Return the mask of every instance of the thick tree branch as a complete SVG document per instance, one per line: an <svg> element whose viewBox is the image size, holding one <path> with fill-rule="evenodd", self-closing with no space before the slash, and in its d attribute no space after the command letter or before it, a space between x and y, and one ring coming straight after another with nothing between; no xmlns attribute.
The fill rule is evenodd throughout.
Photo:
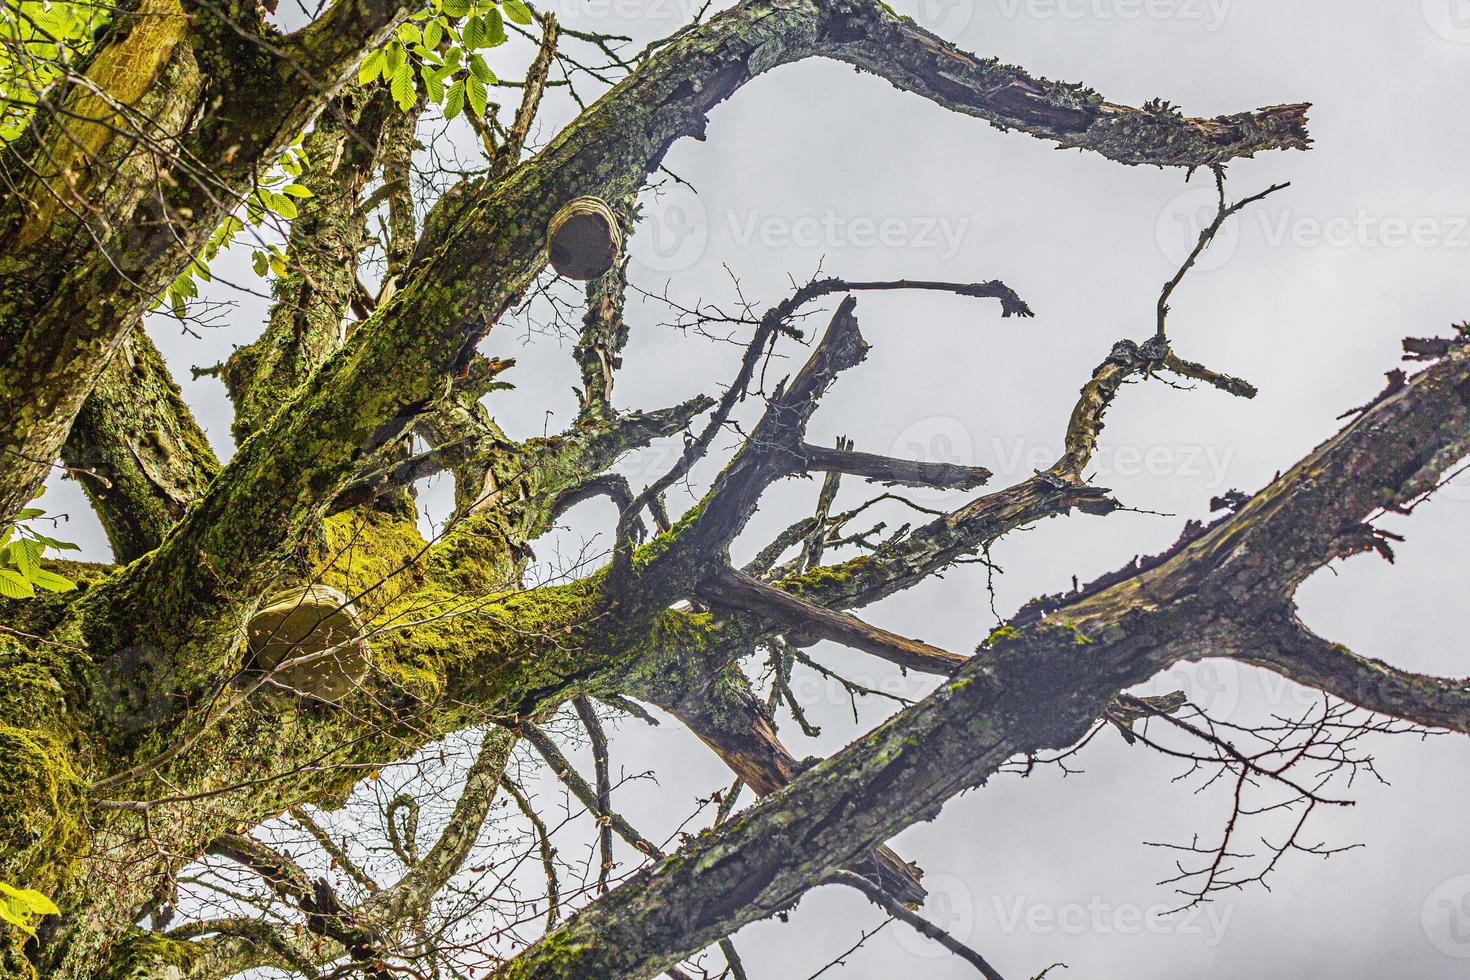
<svg viewBox="0 0 1470 980"><path fill-rule="evenodd" d="M594 194L613 201L637 190L675 138L702 133L706 113L752 76L775 64L820 54L864 60L863 66L908 81L926 74L937 84L921 91L943 103L993 115L1008 126L1112 153L1124 142L1134 158L1156 153L1162 163L1199 164L1198 152L1181 161L1179 144L1185 134L1211 133L1210 158L1302 143L1299 112L1278 111L1225 124L1196 124L1170 113L1138 110L1134 125L1118 125L1119 112L1097 100L1079 109L1077 89L1052 85L1018 100L1013 71L964 56L876 4L838 11L807 3L780 5L753 0L685 34L667 46L583 115L538 157L483 192L478 199L451 193L432 217L408 281L315 377L290 412L281 412L269 433L245 446L176 546L164 545L156 557L157 574L198 579L198 553L208 554L212 575L178 589L198 606L169 625L174 634L190 631L185 623L219 622L231 606L261 591L290 538L300 535L350 477L357 459L390 441L433 401L442 374L467 364L475 343L542 266L541 230L553 211L574 194ZM1056 111L1034 119L1016 117L1018 103L1026 113L1050 105L1080 125L1058 130ZM954 100L945 95L957 74L977 97ZM1006 74L1007 84L995 90L996 71Z"/></svg>
<svg viewBox="0 0 1470 980"><path fill-rule="evenodd" d="M364 52L374 46L406 11L398 0L340 0L316 23L278 49L265 34L253 36L208 14L191 20L177 0L146 0L135 13L119 17L106 45L90 61L86 83L71 86L59 111L36 122L36 138L4 149L13 192L0 203L0 282L8 299L0 307L0 520L13 514L44 479L78 412L116 348L167 284L183 271L224 216L238 207L262 171L306 126Z"/></svg>
<svg viewBox="0 0 1470 980"><path fill-rule="evenodd" d="M358 262L367 240L364 215L358 210L362 191L382 162L383 140L402 114L385 87L374 90L354 90L338 97L324 110L304 144L309 165L299 182L312 194L301 202L288 239L289 270L274 286L276 301L264 331L254 342L233 351L222 372L236 411L233 427L236 443L242 443L293 398L298 387L339 347L343 339L343 321L357 287Z"/></svg>
<svg viewBox="0 0 1470 980"><path fill-rule="evenodd" d="M780 740L769 716L751 690L734 654L718 650L680 652L672 664L659 659L643 664L625 680L629 691L669 711L714 752L741 781L761 797L772 795L790 783L805 767ZM921 904L926 895L917 868L905 862L887 845L880 845L848 865L854 872L877 882L894 899L907 905Z"/></svg>
<svg viewBox="0 0 1470 980"><path fill-rule="evenodd" d="M220 468L217 458L188 408L163 359L141 327L119 344L72 428L62 452L62 460L75 473L101 521L116 560L125 564L156 548L166 534L207 487Z"/></svg>
<svg viewBox="0 0 1470 980"><path fill-rule="evenodd" d="M1061 748L1082 737L1116 694L1186 656L1228 656L1237 653L1235 627L1258 613L1268 597L1284 603L1306 572L1296 556L1320 565L1337 554L1317 542L1337 540L1345 518L1359 523L1380 503L1410 499L1434 487L1436 477L1470 451L1470 347L1460 346L1276 480L1236 513L1181 545L1163 559L1071 597L1044 620L999 630L950 683L715 833L704 835L674 861L642 873L516 958L497 975L508 978L549 977L569 968L586 977L649 975L741 925L781 909L839 863L917 819L932 818L947 797L984 780L1012 755ZM637 910L636 929L626 910Z"/></svg>
<svg viewBox="0 0 1470 980"><path fill-rule="evenodd" d="M1462 734L1470 734L1470 679L1436 677L1403 670L1380 660L1363 657L1342 646L1318 636L1297 618L1294 609L1283 609L1274 616L1262 618L1243 626L1238 660L1274 671L1294 683L1321 690L1342 700L1372 712Z"/></svg>
<svg viewBox="0 0 1470 980"><path fill-rule="evenodd" d="M908 460L849 450L839 450L805 444L800 450L808 470L859 476L888 485L964 490L972 489L987 482L993 473L983 467L958 465L949 463Z"/></svg>

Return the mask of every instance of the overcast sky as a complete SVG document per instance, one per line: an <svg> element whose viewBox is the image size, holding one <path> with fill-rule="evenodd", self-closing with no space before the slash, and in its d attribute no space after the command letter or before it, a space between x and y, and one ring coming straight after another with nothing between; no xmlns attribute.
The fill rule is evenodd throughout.
<svg viewBox="0 0 1470 980"><path fill-rule="evenodd" d="M1224 489L1255 490L1336 429L1335 416L1377 393L1405 335L1439 333L1470 316L1470 113L1470 2L1461 0L952 0L895 0L894 5L972 51L1094 86L1110 100L1135 104L1160 96L1199 116L1311 100L1312 152L1274 153L1231 167L1229 190L1237 198L1289 179L1293 186L1240 216L1175 298L1171 334L1178 352L1259 385L1254 402L1156 384L1128 388L1110 416L1093 479L1144 513L1051 521L996 547L995 607L1003 618L1025 601L1164 547ZM711 115L708 141L676 144L667 164L693 186L646 197L646 219L631 242L633 283L689 301L733 301L732 275L758 311L819 268L850 278L1004 279L1032 304L1035 320L1002 320L994 303L927 295L862 295L857 311L873 353L826 398L812 425L813 442L848 434L864 450L987 466L1003 486L1054 460L1073 396L1116 339L1147 336L1156 298L1212 204L1207 183L1175 171L1123 167L956 116L840 64L810 62L769 72ZM1172 781L1182 767L1107 733L1078 758L1082 774L997 778L893 843L927 871L928 916L983 952L1008 977L1025 978L1060 960L1066 980L1195 976L1456 978L1470 975L1470 740L1390 738L1371 744L1388 786L1364 779L1345 791L1358 805L1316 814L1308 841L1363 846L1329 859L1290 855L1270 879L1188 917L1151 915L1173 904L1171 855L1144 842L1216 838L1228 813L1227 797ZM1407 668L1462 676L1470 477L1394 528L1407 535L1396 566L1362 557L1315 576L1299 595L1305 619L1328 638ZM614 761L631 772L656 767L661 782L627 788L616 803L650 837L661 838L729 774L672 721L656 729L625 721L615 731ZM727 380L739 349L666 328L667 310L635 301L628 310L633 334L615 398L621 407L660 408ZM884 918L857 895L826 887L810 894L788 921L754 924L735 937L752 979L806 978ZM571 341L507 322L492 333L485 351L518 358L515 393L494 396L492 412L517 435L557 429L573 413ZM966 653L995 625L984 569L970 565L864 613L882 626ZM260 330L263 300L231 293L240 306L229 327L189 338L164 319L149 324L218 449L229 452L228 408L217 381L190 379L188 366L215 363ZM1310 697L1266 675L1211 662L1157 682L1155 690L1185 689L1220 717L1240 720L1305 709ZM973 969L894 923L848 958L845 977L973 977ZM689 0L554 0L564 24L652 38L672 31L691 11ZM824 732L808 741L788 721L782 732L797 755L831 753L892 709L869 703L855 727L844 695L808 673L795 683ZM536 550L544 563L610 542L611 508L592 501ZM776 487L737 550L746 555L813 506L815 483ZM816 657L871 685L913 696L926 688L861 655L823 644ZM71 484L48 498L96 558L106 549ZM666 451L625 461L630 476L647 479L670 461ZM253 283L239 249L220 266L228 278ZM443 514L446 487L425 488L426 521ZM571 112L565 99L550 106L543 141ZM860 501L863 488L848 480L843 500Z"/></svg>

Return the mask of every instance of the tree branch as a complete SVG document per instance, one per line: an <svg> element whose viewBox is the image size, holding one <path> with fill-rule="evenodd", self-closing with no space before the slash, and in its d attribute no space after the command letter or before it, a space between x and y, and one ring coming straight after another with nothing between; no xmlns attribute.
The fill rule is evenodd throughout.
<svg viewBox="0 0 1470 980"><path fill-rule="evenodd" d="M761 618L821 639L837 642L909 669L949 677L968 661L968 657L957 655L917 640L902 637L853 617L826 608L744 575L731 568L704 581L700 588L701 594L720 605L754 614Z"/></svg>
<svg viewBox="0 0 1470 980"><path fill-rule="evenodd" d="M1360 522L1378 503L1412 498L1433 488L1437 475L1470 451L1470 345L1463 344L1354 422L1216 526L1183 541L1169 556L1072 597L1043 620L998 630L948 685L802 776L780 794L687 847L678 859L641 873L508 963L496 976L508 978L550 977L570 968L587 977L648 975L743 925L783 908L834 867L916 819L931 818L947 798L986 779L1013 755L1062 748L1084 736L1115 696L1184 657L1232 655L1235 626L1257 614L1270 596L1280 604L1308 572L1297 560L1323 564L1337 554L1319 543L1337 540L1344 517ZM636 930L620 910L639 909Z"/></svg>

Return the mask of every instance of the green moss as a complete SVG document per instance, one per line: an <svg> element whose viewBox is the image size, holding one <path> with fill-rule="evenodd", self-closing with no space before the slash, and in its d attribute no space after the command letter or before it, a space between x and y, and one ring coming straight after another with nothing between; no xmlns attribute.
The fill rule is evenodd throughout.
<svg viewBox="0 0 1470 980"><path fill-rule="evenodd" d="M66 870L57 863L75 856L83 787L67 750L54 735L0 723L0 827L0 879L19 882L50 894Z"/></svg>
<svg viewBox="0 0 1470 980"><path fill-rule="evenodd" d="M1070 622L1055 624L1054 629L1067 634L1073 643L1078 646L1090 645L1094 642L1088 637L1074 624Z"/></svg>
<svg viewBox="0 0 1470 980"><path fill-rule="evenodd" d="M96 980L162 980L189 968L197 957L197 950L188 942L172 940L158 934L139 930L132 933L115 946L106 966L96 974Z"/></svg>
<svg viewBox="0 0 1470 980"><path fill-rule="evenodd" d="M651 542L635 551L632 560L633 569L638 572L646 569L670 550L683 531L694 524L702 514L707 497L686 512L670 530L659 534Z"/></svg>
<svg viewBox="0 0 1470 980"><path fill-rule="evenodd" d="M512 960L500 975L506 980L532 980L532 978L577 977L583 980L597 980L611 975L597 964L598 946L576 935L574 927L554 930L538 942L535 958L521 957Z"/></svg>
<svg viewBox="0 0 1470 980"><path fill-rule="evenodd" d="M351 598L365 618L371 618L391 604L395 596L418 586L422 578L420 561L426 545L414 524L376 511L352 511L331 517L324 524L324 564L318 573L321 582L339 590Z"/></svg>
<svg viewBox="0 0 1470 980"><path fill-rule="evenodd" d="M782 589L795 595L825 604L853 594L861 584L861 577L872 563L869 556L864 555L833 565L818 565L799 574L786 577L779 584Z"/></svg>
<svg viewBox="0 0 1470 980"><path fill-rule="evenodd" d="M1004 644L1014 642L1020 639L1025 635L1020 630L1008 625L1004 625L992 631L983 643L984 648L992 648Z"/></svg>
<svg viewBox="0 0 1470 980"><path fill-rule="evenodd" d="M1022 643L1029 645L1053 645L1065 643L1077 646L1091 645L1093 641L1071 622L1041 622L1021 629L1006 624L992 631L982 645L984 649L994 649L1001 646Z"/></svg>
<svg viewBox="0 0 1470 980"><path fill-rule="evenodd" d="M652 632L655 647L689 653L699 653L705 651L719 631L711 614L706 612L691 612L679 610L666 610L655 622Z"/></svg>

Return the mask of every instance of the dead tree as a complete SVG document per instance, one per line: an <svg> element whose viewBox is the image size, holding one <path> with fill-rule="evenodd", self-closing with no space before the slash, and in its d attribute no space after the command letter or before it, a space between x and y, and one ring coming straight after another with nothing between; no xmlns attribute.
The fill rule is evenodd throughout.
<svg viewBox="0 0 1470 980"><path fill-rule="evenodd" d="M634 198L678 139L703 135L709 111L758 74L813 56L842 61L955 113L1118 163L1214 172L1222 222L1256 198L1227 202L1223 165L1259 152L1308 147L1303 104L1197 120L1160 101L1135 108L962 51L873 0L748 0L633 57L511 0L498 7L335 0L306 28L282 34L254 3L137 0L72 42L9 35L19 122L0 148L0 520L14 521L56 464L86 488L116 553L111 565L48 564L77 589L0 603L0 880L48 894L62 911L5 937L5 968L19 976L225 977L261 965L314 975L426 976L445 950L433 903L470 857L497 801L523 814L532 830L524 855L545 867L547 900L535 913L548 933L498 965L500 977L654 976L828 881L859 887L899 918L924 895L915 871L883 842L1007 765L1043 760L1106 727L1252 784L1267 773L1305 808L1331 801L1321 785L1283 771L1271 751L1355 766L1336 702L1252 748L1168 700L1140 700L1127 692L1180 661L1221 656L1264 667L1346 703L1416 726L1470 732L1466 682L1417 675L1365 658L1308 631L1292 613L1295 588L1324 563L1389 546L1373 519L1426 497L1470 450L1470 348L1465 335L1407 342L1418 365L1296 466L1163 554L1029 607L964 655L862 621L854 611L979 556L1006 533L1072 511L1103 516L1121 505L1085 478L1107 410L1128 383L1180 377L1249 397L1252 387L1174 352L1167 329L1169 283L1151 336L1118 340L1084 384L1053 466L893 532L854 530L861 513L832 513L837 480L975 489L990 473L811 444L805 427L833 383L863 384L857 296L875 290L942 289L1025 316L1029 306L1003 283L809 281L766 312L735 318L747 345L740 371L717 395L641 412L617 407L613 388L627 336L618 249ZM261 337L217 367L233 398L239 450L216 460L139 320L186 271L206 264L231 216L260 204L262 181L305 130L286 256L271 254L277 300ZM594 199L560 249L591 241L613 268L588 283L578 345L581 411L565 432L516 441L494 423L494 393L509 365L476 349L536 283L574 199ZM762 801L670 852L616 815L599 710L662 707L694 731ZM945 680L938 691L824 762L797 759L772 722L804 644L827 639ZM397 864L388 881L363 869L319 819L375 774L464 732L480 732L457 798L425 849L414 795L384 800L380 822ZM600 860L596 900L569 916L547 820L507 767L514 751L536 751L600 823L603 855L620 836L650 860L647 869L616 885ZM606 564L565 581L527 586L529 548L570 505L607 495L620 514ZM705 456L776 347L809 341L805 364L768 392L763 415L696 507L669 515L663 494ZM485 150L483 167L444 190L418 222L410 162L421 114L467 112ZM506 22L536 48L515 112L500 120L470 59L400 72L383 49L472 50ZM820 506L741 569L728 551L774 482L822 473ZM591 77L611 86L542 149L527 142L545 88ZM440 471L453 474L457 507L440 535L420 536L406 487ZM609 472L622 453L685 432L685 452L668 473L640 488ZM568 765L546 720L572 705L597 760L590 779ZM173 920L180 890L198 889L200 876L256 913ZM336 867L324 877L257 830L275 820ZM769 690L754 689L740 664L756 656L771 663ZM370 251L383 264L382 288L367 289L358 273ZM1202 894L1226 885L1203 846ZM303 678L336 668L347 685L303 688ZM834 312L813 337L806 316L827 299Z"/></svg>

